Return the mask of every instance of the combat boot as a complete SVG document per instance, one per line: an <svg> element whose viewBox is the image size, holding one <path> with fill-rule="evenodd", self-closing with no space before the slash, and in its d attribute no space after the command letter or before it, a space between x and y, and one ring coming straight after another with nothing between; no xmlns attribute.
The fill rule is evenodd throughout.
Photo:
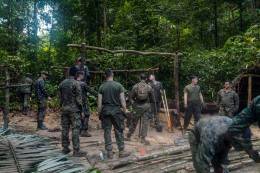
<svg viewBox="0 0 260 173"><path fill-rule="evenodd" d="M76 157L83 157L87 155L87 153L83 151L80 150L76 151L74 149L73 154L73 156Z"/></svg>
<svg viewBox="0 0 260 173"><path fill-rule="evenodd" d="M122 158L130 156L132 154L129 152L127 152L123 150L121 151L119 151L119 158Z"/></svg>
<svg viewBox="0 0 260 173"><path fill-rule="evenodd" d="M141 143L145 145L150 145L150 142L145 139L146 138L141 138Z"/></svg>
<svg viewBox="0 0 260 173"><path fill-rule="evenodd" d="M158 132L162 132L163 128L161 125L156 125L156 131Z"/></svg>
<svg viewBox="0 0 260 173"><path fill-rule="evenodd" d="M70 153L72 151L68 148L63 148L62 151L63 155L64 153L65 155Z"/></svg>
<svg viewBox="0 0 260 173"><path fill-rule="evenodd" d="M107 158L109 159L113 159L113 151L107 151Z"/></svg>
<svg viewBox="0 0 260 173"><path fill-rule="evenodd" d="M26 108L24 107L22 111L23 116L24 115L28 115L28 108Z"/></svg>
<svg viewBox="0 0 260 173"><path fill-rule="evenodd" d="M48 130L48 129L43 122L42 122L41 126L42 130Z"/></svg>
<svg viewBox="0 0 260 173"><path fill-rule="evenodd" d="M92 135L90 133L89 134L87 130L84 130L82 131L80 136L83 137L91 137Z"/></svg>
<svg viewBox="0 0 260 173"><path fill-rule="evenodd" d="M37 129L40 130L47 130L47 128L43 123L42 121L38 121L37 124Z"/></svg>
<svg viewBox="0 0 260 173"><path fill-rule="evenodd" d="M128 133L125 139L125 141L131 141L131 134Z"/></svg>

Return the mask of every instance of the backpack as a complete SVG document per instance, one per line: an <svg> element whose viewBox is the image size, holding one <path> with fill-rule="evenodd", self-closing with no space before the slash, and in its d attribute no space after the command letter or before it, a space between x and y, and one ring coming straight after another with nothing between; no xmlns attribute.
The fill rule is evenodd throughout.
<svg viewBox="0 0 260 173"><path fill-rule="evenodd" d="M148 99L149 95L148 91L149 91L148 87L149 87L147 84L143 83L138 83L137 86L137 100L142 101L144 101Z"/></svg>

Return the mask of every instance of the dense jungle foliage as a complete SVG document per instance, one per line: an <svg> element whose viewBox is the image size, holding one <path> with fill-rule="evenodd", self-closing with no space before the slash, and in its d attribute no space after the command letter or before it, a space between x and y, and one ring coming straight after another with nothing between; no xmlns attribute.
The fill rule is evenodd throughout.
<svg viewBox="0 0 260 173"><path fill-rule="evenodd" d="M99 46L111 49L131 49L149 51L174 52L178 51L184 53L180 58L180 88L181 94L185 84L189 81L189 77L193 74L200 76L200 84L207 101L213 101L224 80L232 80L243 69L258 63L260 58L260 2L256 0L137 0L16 0L0 0L0 64L11 66L12 72L12 82L17 83L23 74L28 72L32 73L35 80L41 70L48 70L51 75L48 82L48 87L52 96L56 96L57 85L63 78L63 67L71 66L79 55L78 51L67 47L67 43L84 43L94 46ZM162 81L170 96L173 96L173 59L154 56L149 57L120 54L114 55L91 51L87 51L86 56L90 61L89 66L91 70L111 68L116 69L140 69L154 67L160 67L157 78ZM130 74L127 80L122 73L117 78L129 89L136 80L136 76ZM0 86L4 81L4 72L2 67L0 79ZM95 89L100 84L101 80L95 82ZM52 107L58 106L55 98Z"/></svg>

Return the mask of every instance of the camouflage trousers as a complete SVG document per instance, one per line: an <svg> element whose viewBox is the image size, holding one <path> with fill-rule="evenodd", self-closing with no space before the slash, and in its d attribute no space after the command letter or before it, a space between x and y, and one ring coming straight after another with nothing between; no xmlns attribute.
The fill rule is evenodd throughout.
<svg viewBox="0 0 260 173"><path fill-rule="evenodd" d="M45 116L47 107L47 99L41 99L43 100L39 100L38 103L38 110L37 117L38 123L40 121L44 121Z"/></svg>
<svg viewBox="0 0 260 173"><path fill-rule="evenodd" d="M161 102L154 102L156 103L151 103L151 111L153 115L154 121L156 127L160 126L160 122L159 115L160 110Z"/></svg>
<svg viewBox="0 0 260 173"><path fill-rule="evenodd" d="M89 108L87 104L83 104L82 108L81 117L81 122L80 131L87 131L89 126L88 123L89 125L89 119L90 115Z"/></svg>
<svg viewBox="0 0 260 173"><path fill-rule="evenodd" d="M151 117L151 112L150 105L148 104L145 104L141 105L135 105L134 108L134 112L132 116L132 120L131 124L129 128L128 136L130 136L135 132L137 125L140 119L140 124L141 128L139 130L139 137L144 138L147 136L148 129L149 125L149 120L150 120L152 116Z"/></svg>
<svg viewBox="0 0 260 173"><path fill-rule="evenodd" d="M224 116L233 117L234 115L234 111L233 110L235 109L231 108L220 106L219 113L219 115Z"/></svg>
<svg viewBox="0 0 260 173"><path fill-rule="evenodd" d="M27 112L29 108L30 96L31 94L26 93L22 93L22 101L21 99L22 103L21 107L22 105L22 110L23 112Z"/></svg>
<svg viewBox="0 0 260 173"><path fill-rule="evenodd" d="M229 144L225 144L225 142L221 141L218 150L209 150L209 147L205 147L204 144L200 143L198 138L199 138L198 134L195 133L197 132L191 131L189 134L189 140L192 157L193 165L197 173L209 173L210 171L210 165L211 163L214 169L214 173L228 173L227 164L227 156L229 151L231 147ZM212 146L215 147L217 146Z"/></svg>
<svg viewBox="0 0 260 173"><path fill-rule="evenodd" d="M117 145L119 151L123 151L125 146L124 143L124 132L123 134L124 128L124 120L125 118L122 113L120 109L112 114L102 114L100 118L102 123L102 127L104 131L105 148L107 151L111 151L113 150L112 141L111 135L112 127L114 127L114 131Z"/></svg>
<svg viewBox="0 0 260 173"><path fill-rule="evenodd" d="M72 139L73 149L74 151L78 151L80 148L80 142L79 138L80 128L80 113L64 112L62 112L61 117L62 135L62 147L65 148L69 148L70 142L69 137L69 133L71 127L72 129Z"/></svg>

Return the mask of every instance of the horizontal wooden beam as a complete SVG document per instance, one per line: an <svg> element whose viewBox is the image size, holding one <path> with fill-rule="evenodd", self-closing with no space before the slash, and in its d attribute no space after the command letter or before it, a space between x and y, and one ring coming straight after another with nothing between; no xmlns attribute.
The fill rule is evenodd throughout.
<svg viewBox="0 0 260 173"><path fill-rule="evenodd" d="M0 86L0 89L12 88L19 87L27 86L31 86L31 84L14 84L14 85Z"/></svg>
<svg viewBox="0 0 260 173"><path fill-rule="evenodd" d="M241 78L248 77L260 77L260 75L256 74L246 74L241 76L243 77Z"/></svg>
<svg viewBox="0 0 260 173"><path fill-rule="evenodd" d="M111 70L115 73L126 72L132 73L137 72L135 73L142 72L148 72L155 71L159 71L159 68L153 68L149 69L137 69L123 70ZM90 73L97 74L102 74L105 72L103 71L89 71Z"/></svg>
<svg viewBox="0 0 260 173"><path fill-rule="evenodd" d="M145 69L131 69L127 70L121 69L116 69L112 70L114 69L111 70L116 73L125 72L131 72L129 73L134 72L148 72L159 71L159 68L149 68ZM99 71L89 71L90 73L95 74L102 74L105 72L101 70L97 70ZM68 69L71 67L66 67L52 66L52 68L61 69Z"/></svg>
<svg viewBox="0 0 260 173"><path fill-rule="evenodd" d="M67 44L68 47L78 48L79 49L84 49L82 50L86 49L100 51L109 53L113 54L122 53L132 54L139 55L149 56L153 55L162 56L176 56L176 53L160 52L153 52L145 51L147 52L142 51L132 50L112 50L100 47L90 46L89 46L85 44Z"/></svg>

